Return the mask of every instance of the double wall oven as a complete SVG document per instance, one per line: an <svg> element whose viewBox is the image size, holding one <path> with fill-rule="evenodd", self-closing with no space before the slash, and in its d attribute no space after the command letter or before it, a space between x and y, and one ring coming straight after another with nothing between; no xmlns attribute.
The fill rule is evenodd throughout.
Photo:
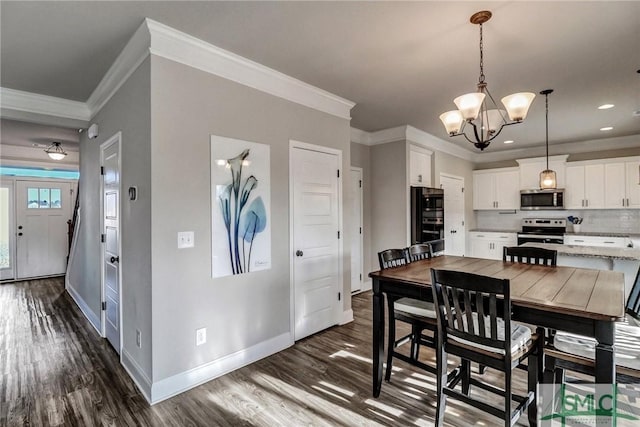
<svg viewBox="0 0 640 427"><path fill-rule="evenodd" d="M411 244L423 243L438 239L444 238L444 194L443 189L422 187L411 187Z"/></svg>
<svg viewBox="0 0 640 427"><path fill-rule="evenodd" d="M566 231L566 220L564 219L555 218L543 219L528 218L526 219L522 219L522 231L517 234L517 241L518 245L530 242L541 243L549 243L564 244L564 235Z"/></svg>

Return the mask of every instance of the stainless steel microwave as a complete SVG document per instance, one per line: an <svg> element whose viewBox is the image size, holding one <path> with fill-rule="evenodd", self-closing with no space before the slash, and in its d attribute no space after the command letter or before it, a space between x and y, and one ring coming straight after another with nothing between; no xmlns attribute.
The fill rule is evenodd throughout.
<svg viewBox="0 0 640 427"><path fill-rule="evenodd" d="M521 190L520 199L520 210L552 210L565 209L564 204L564 189L550 189L548 190Z"/></svg>

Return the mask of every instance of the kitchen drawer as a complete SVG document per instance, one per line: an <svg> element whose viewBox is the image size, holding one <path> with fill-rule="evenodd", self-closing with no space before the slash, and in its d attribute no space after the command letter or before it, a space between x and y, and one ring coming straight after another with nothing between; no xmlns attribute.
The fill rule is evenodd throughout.
<svg viewBox="0 0 640 427"><path fill-rule="evenodd" d="M569 236L565 235L564 239L564 243L568 245L586 246L605 247L615 247L620 248L627 247L629 243L629 239L624 237L608 237L596 236L574 235Z"/></svg>

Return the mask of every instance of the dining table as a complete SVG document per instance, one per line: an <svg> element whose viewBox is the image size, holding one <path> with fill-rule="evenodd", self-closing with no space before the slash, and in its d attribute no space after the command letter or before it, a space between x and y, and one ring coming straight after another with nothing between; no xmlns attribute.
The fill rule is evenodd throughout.
<svg viewBox="0 0 640 427"><path fill-rule="evenodd" d="M373 301L373 396L378 397L381 389L384 353L385 313L384 299L408 297L432 302L431 268L465 272L509 280L512 309L512 319L533 325L593 337L597 341L595 359L595 382L611 384L615 381L615 350L613 346L616 321L622 321L625 315L624 300L624 276L621 272L581 268L539 265L469 257L443 255L369 273L372 279Z"/></svg>

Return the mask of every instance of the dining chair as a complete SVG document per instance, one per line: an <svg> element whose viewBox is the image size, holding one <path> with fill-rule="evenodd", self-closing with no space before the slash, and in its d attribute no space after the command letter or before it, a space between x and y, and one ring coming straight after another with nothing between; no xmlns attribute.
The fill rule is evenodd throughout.
<svg viewBox="0 0 640 427"><path fill-rule="evenodd" d="M431 279L437 318L437 393L436 426L443 425L447 396L456 399L502 419L505 426L512 426L528 408L529 422L536 422L536 387L540 377L542 349L542 340L526 326L511 322L510 281L463 272L431 269ZM499 388L472 377L470 367L472 361L504 372L504 388ZM528 391L525 397L512 393L512 371L526 358L528 362ZM501 408L471 396L470 390L472 386L503 397L505 402ZM458 356L462 362L460 374L449 380L446 371L448 355ZM516 409L511 409L512 399L517 402ZM461 392L455 389L461 382Z"/></svg>
<svg viewBox="0 0 640 427"><path fill-rule="evenodd" d="M407 248L407 252L410 262L412 262L424 259L428 259L432 257L432 247L428 244L415 244Z"/></svg>
<svg viewBox="0 0 640 427"><path fill-rule="evenodd" d="M513 247L504 247L503 252L503 261L516 262L530 264L540 264L550 266L557 266L557 252L558 251L534 247L525 247L515 246Z"/></svg>
<svg viewBox="0 0 640 427"><path fill-rule="evenodd" d="M545 382L554 381L559 384L565 383L565 370L573 371L588 375L595 375L595 364L594 360L596 343L594 338L577 335L557 330L545 349ZM640 269L639 269L625 306L625 321L615 323L615 330L614 343L616 351L615 357L616 367L616 380L620 383L638 383L640 378Z"/></svg>
<svg viewBox="0 0 640 427"><path fill-rule="evenodd" d="M433 240L426 243L430 245L431 249L432 256L437 256L442 255L444 254L445 246L445 240L443 239L436 239L438 240Z"/></svg>
<svg viewBox="0 0 640 427"><path fill-rule="evenodd" d="M388 330L387 363L385 375L385 381L390 382L392 367L392 362L394 357L435 374L435 368L418 361L420 345L425 345L435 349L435 338L424 334L423 330L428 330L435 334L436 326L436 316L433 303L405 297L397 298L392 295L387 294L388 313ZM406 265L411 261L410 248L404 249L389 249L377 253L381 269ZM411 333L396 340L396 319L411 325ZM422 252L423 248L413 248L414 259L425 259L420 257L430 258L430 246L426 245L426 252ZM411 343L409 357L395 350L407 342Z"/></svg>

